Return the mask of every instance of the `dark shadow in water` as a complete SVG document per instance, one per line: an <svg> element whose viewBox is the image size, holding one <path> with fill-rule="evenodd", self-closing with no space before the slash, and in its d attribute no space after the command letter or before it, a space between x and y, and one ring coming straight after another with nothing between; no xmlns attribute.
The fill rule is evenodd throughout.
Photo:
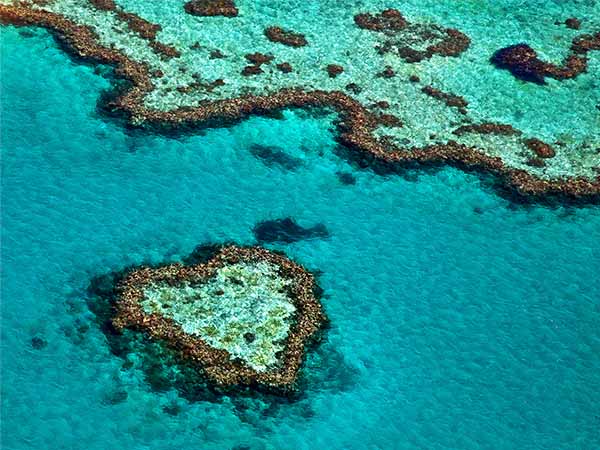
<svg viewBox="0 0 600 450"><path fill-rule="evenodd" d="M255 157L261 160L265 165L270 167L277 166L287 170L293 171L300 167L303 163L302 159L287 154L284 149L278 146L269 146L257 144L250 145L250 153Z"/></svg>
<svg viewBox="0 0 600 450"><path fill-rule="evenodd" d="M319 238L321 239L329 237L329 233L324 224L319 223L311 227L302 227L292 218L287 218L262 221L253 228L253 233L256 239L260 243L269 243L278 242L288 244L303 240Z"/></svg>
<svg viewBox="0 0 600 450"><path fill-rule="evenodd" d="M152 340L146 333L130 330L118 333L111 324L117 292L115 288L121 279L136 267L129 267L122 270L99 275L91 280L85 296L87 304L94 317L94 321L104 334L112 354L123 359L122 370L141 370L147 384L154 392L162 393L175 389L180 397L190 402L211 402L222 403L226 397L233 406L234 412L244 422L263 429L276 425L271 419L284 418L289 419L290 415L306 419L315 415L310 406L310 397L320 391L340 392L351 388L356 382L358 371L347 364L344 358L327 340L327 328L322 331L307 348L307 357L299 375L298 390L290 395L284 396L258 390L251 387L222 390L207 382L199 368L182 359L178 353L160 341ZM188 256L182 259L185 264L195 264L207 261L221 245L209 244L199 246ZM102 401L108 405L126 401L127 396L122 387L116 386L114 390L107 393ZM176 403L166 407L165 414L177 414L181 407Z"/></svg>
<svg viewBox="0 0 600 450"><path fill-rule="evenodd" d="M348 172L336 172L336 175L341 184L348 185L355 185L356 183L356 178L352 173Z"/></svg>

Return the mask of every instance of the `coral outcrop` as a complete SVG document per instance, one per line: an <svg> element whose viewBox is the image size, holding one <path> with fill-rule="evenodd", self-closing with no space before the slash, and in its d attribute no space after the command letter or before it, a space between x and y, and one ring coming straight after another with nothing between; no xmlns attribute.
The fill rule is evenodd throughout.
<svg viewBox="0 0 600 450"><path fill-rule="evenodd" d="M285 30L280 27L276 26L272 26L265 29L265 34L268 39L273 42L281 43L288 46L295 47L302 47L307 45L308 43L304 35L299 33L294 32L289 30Z"/></svg>
<svg viewBox="0 0 600 450"><path fill-rule="evenodd" d="M593 50L600 50L600 31L599 33L582 35L573 39L569 54L560 66L541 60L534 49L525 43L516 44L500 49L492 56L491 61L496 67L507 70L518 79L544 85L546 77L562 80L573 78L586 71L588 66L587 53Z"/></svg>
<svg viewBox="0 0 600 450"><path fill-rule="evenodd" d="M213 16L236 17L238 14L238 10L233 0L192 0L183 5L186 13L197 16L206 16L210 17Z"/></svg>

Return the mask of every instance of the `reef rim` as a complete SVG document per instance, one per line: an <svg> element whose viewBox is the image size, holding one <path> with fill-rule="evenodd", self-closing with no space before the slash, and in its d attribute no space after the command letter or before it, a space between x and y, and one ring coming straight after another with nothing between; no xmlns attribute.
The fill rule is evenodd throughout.
<svg viewBox="0 0 600 450"><path fill-rule="evenodd" d="M142 266L129 272L119 283L116 289L117 297L112 323L116 331L120 332L127 328L146 332L151 338L165 342L172 348L178 351L184 359L194 363L210 382L219 388L255 386L276 392L293 392L303 359L306 345L316 337L318 331L322 329L327 319L315 294L318 290L313 275L284 256L259 247L242 247L230 245L220 248L207 262L191 265L172 264L154 268ZM180 324L172 319L156 313L146 313L142 304L144 293L143 288L159 282L174 285L189 281L200 284L209 280L218 269L240 262L265 262L276 266L281 277L290 281L289 297L296 310L294 321L290 326L281 358L281 366L271 370L257 371L240 359L233 359L228 351L211 346L199 336L186 333Z"/></svg>

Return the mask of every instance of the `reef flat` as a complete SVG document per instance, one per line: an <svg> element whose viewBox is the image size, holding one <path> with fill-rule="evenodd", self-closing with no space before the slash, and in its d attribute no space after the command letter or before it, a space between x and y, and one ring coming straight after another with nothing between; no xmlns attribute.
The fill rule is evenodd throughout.
<svg viewBox="0 0 600 450"><path fill-rule="evenodd" d="M315 293L316 287L313 276L301 267L283 256L258 247L245 248L234 246L221 247L206 263L191 265L172 264L155 268L141 267L130 271L119 283L116 289L115 315L111 321L116 330L121 331L127 328L143 331L180 352L183 358L195 364L208 380L220 387L258 386L271 390L292 391L303 359L305 345L322 326L326 319Z"/></svg>
<svg viewBox="0 0 600 450"><path fill-rule="evenodd" d="M594 127L600 120L592 119L588 132L578 130L578 135L564 133L521 127L491 115L460 92L447 92L436 72L447 66L458 72L475 57L480 67L492 66L493 53L473 55L471 49L479 45L466 31L422 16L414 9L408 12L365 2L347 8L325 1L310 27L293 21L294 10L262 7L248 1L163 2L151 5L134 0L1 0L0 12L1 22L19 25L38 25L54 30L65 45L79 56L116 65L117 74L131 81L131 87L110 101L109 108L126 113L132 125L193 126L236 119L288 107L329 107L340 113L339 139L361 166L394 168L416 165L447 164L494 173L519 194L533 196L556 194L571 197L596 197L600 192L600 133ZM555 63L525 44L513 43L512 51L496 53L499 67L511 66L513 74L528 74L539 82L545 76L559 79L552 83L571 83L587 70L596 70L597 64L588 64L600 41L600 15L592 14L582 20L564 17L549 18L556 30L569 29L573 54ZM522 93L513 91L514 110L519 110ZM336 37L335 47L331 45L331 35Z"/></svg>

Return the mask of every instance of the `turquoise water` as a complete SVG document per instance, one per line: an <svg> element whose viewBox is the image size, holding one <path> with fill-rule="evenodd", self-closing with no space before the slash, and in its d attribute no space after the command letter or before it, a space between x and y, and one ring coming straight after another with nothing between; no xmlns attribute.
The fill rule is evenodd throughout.
<svg viewBox="0 0 600 450"><path fill-rule="evenodd" d="M600 447L600 284L600 207L551 208L514 206L493 192L486 180L451 169L386 177L354 169L337 156L331 119L287 110L281 120L255 117L231 128L210 130L191 136L169 137L129 131L96 113L96 100L111 82L67 57L43 30L27 38L11 27L2 29L2 449L235 449L342 449L443 448L594 449ZM253 228L260 221L290 216L306 228L323 222L331 236L275 246L310 269L322 271L323 302L332 326L303 396L295 402L271 407L268 399L255 399L241 408L234 398L189 402L175 391L153 392L138 367L127 369L122 358L113 355L86 304L86 289L92 277L133 264L178 260L200 243L228 241L254 243ZM259 160L249 150L254 145L276 145L303 162L294 171ZM352 172L357 184L342 185L336 172ZM48 342L44 348L35 348L31 341L35 336Z"/></svg>

